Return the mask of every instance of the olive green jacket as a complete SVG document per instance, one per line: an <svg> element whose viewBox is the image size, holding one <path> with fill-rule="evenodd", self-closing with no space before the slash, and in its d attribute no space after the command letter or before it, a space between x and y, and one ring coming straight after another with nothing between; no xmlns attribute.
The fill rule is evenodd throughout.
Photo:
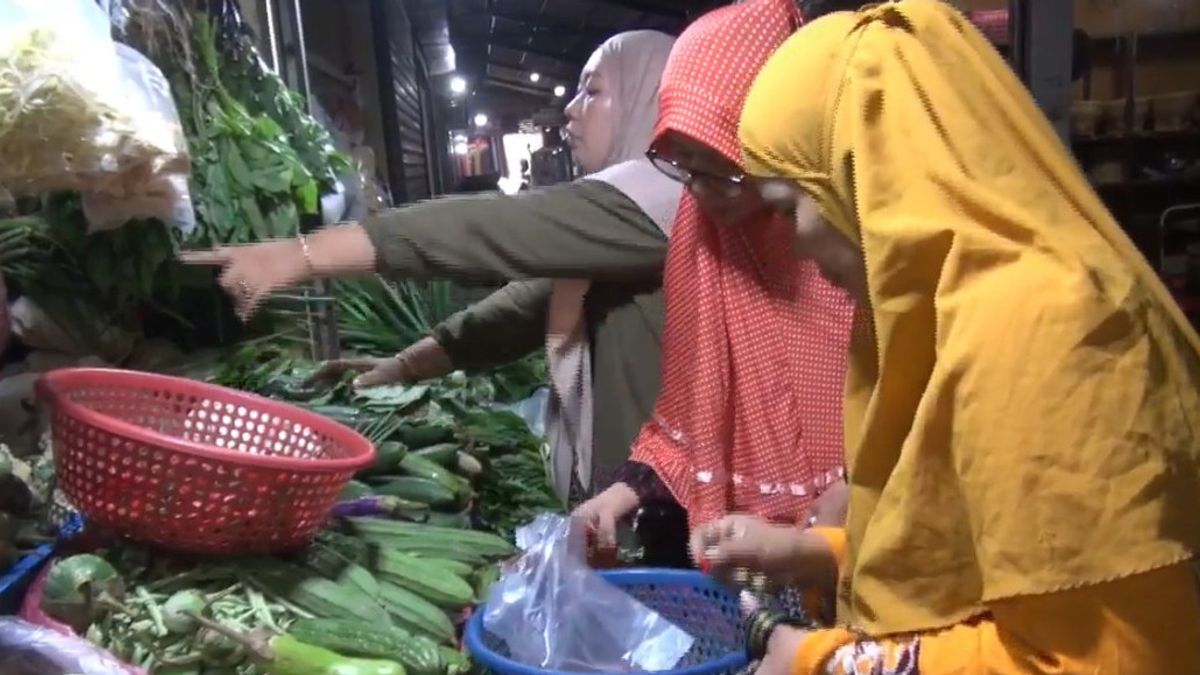
<svg viewBox="0 0 1200 675"><path fill-rule="evenodd" d="M486 195L443 198L381 213L363 224L378 253L377 270L384 275L422 279L442 278L468 283L510 283L481 301L447 319L433 331L457 368L481 370L507 362L544 347L548 304L553 278L581 278L593 281L584 304L592 344L594 414L593 486L604 487L612 474L628 457L630 444L652 412L660 383L661 337L665 309L661 286L668 241L654 221L623 193L606 183L586 179L530 191L509 197Z"/></svg>

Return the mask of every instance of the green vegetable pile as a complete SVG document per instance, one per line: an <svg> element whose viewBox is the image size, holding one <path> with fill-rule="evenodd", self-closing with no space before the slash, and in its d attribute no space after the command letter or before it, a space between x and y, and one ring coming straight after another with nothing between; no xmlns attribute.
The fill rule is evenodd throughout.
<svg viewBox="0 0 1200 675"><path fill-rule="evenodd" d="M344 527L355 534L327 531L306 551L293 556L204 562L158 554L127 544L57 559L48 572L40 603L42 611L123 660L153 673L336 674L461 675L469 670L469 660L455 649L457 632L450 614L471 605L497 575L494 562L515 552L509 543L490 534L358 517Z"/></svg>
<svg viewBox="0 0 1200 675"><path fill-rule="evenodd" d="M51 502L50 494L53 477L52 457L47 453L41 453L29 458L19 458L5 444L0 444L0 576L22 556L29 553L33 549L51 540L53 533L50 516Z"/></svg>
<svg viewBox="0 0 1200 675"><path fill-rule="evenodd" d="M299 230L301 215L319 214L319 195L332 191L338 175L351 170L350 160L335 149L330 134L309 115L303 101L264 65L252 39L236 25L193 9L186 0L164 0L155 4L131 6L126 39L151 57L164 72L171 86L187 138L192 162L192 194L200 224L188 244L238 243L295 235Z"/></svg>
<svg viewBox="0 0 1200 675"><path fill-rule="evenodd" d="M539 513L562 509L548 484L542 456L543 441L531 433L523 419L507 411L496 409L495 404L525 398L544 377L544 359L538 354L486 375L468 376L461 373L415 385L388 386L355 391L346 380L324 389L308 384L317 366L279 343L250 343L215 363L180 374L290 402L356 429L378 446L376 465L363 472L347 491L347 498L379 496L399 499L405 519L483 527L506 536Z"/></svg>

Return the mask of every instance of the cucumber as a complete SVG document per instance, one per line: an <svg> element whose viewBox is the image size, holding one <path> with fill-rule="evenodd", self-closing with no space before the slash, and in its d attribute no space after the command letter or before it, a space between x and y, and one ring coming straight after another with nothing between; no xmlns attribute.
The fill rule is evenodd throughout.
<svg viewBox="0 0 1200 675"><path fill-rule="evenodd" d="M400 462L400 469L409 475L438 482L449 490L458 495L470 495L470 483L447 468L417 454L409 454Z"/></svg>
<svg viewBox="0 0 1200 675"><path fill-rule="evenodd" d="M456 493L438 481L412 476L406 476L392 479L376 487L375 491L377 495L391 496L436 507L453 506L458 500Z"/></svg>
<svg viewBox="0 0 1200 675"><path fill-rule="evenodd" d="M374 493L371 487L359 481L351 480L347 484L339 496L339 501L349 501L365 497L372 496Z"/></svg>
<svg viewBox="0 0 1200 675"><path fill-rule="evenodd" d="M399 469L401 462L408 453L408 448L402 443L394 441L385 441L377 446L376 462L363 473L368 474L383 474L394 473Z"/></svg>
<svg viewBox="0 0 1200 675"><path fill-rule="evenodd" d="M460 448L457 443L439 443L421 449L413 453L415 456L424 458L441 466L447 468L451 467Z"/></svg>
<svg viewBox="0 0 1200 675"><path fill-rule="evenodd" d="M453 428L433 425L423 425L417 426L405 424L396 432L396 436L407 446L414 450L427 447L434 444L447 442L453 440L454 434Z"/></svg>

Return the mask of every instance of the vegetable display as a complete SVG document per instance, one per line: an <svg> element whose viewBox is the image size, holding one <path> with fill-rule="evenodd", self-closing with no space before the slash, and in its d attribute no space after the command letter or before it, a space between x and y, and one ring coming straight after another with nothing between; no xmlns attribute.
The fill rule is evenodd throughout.
<svg viewBox="0 0 1200 675"><path fill-rule="evenodd" d="M157 554L127 544L58 559L48 571L40 609L123 660L154 673L405 673L413 675L462 675L470 666L455 649L459 613L480 599L478 577L493 575L494 563L516 552L512 545L494 534L376 518L355 518L322 534L309 550L291 557L198 562ZM455 551L468 551L473 564L462 563Z"/></svg>
<svg viewBox="0 0 1200 675"><path fill-rule="evenodd" d="M488 378L456 374L423 384L356 391L343 382L321 390L306 383L316 366L278 343L262 342L243 345L230 357L195 365L187 375L245 389L333 415L374 438L380 449L378 460L351 483L329 524L306 550L284 557L199 561L144 549L127 542L110 542L98 549L57 559L48 571L40 606L44 612L123 660L153 673L406 673L410 675L464 675L472 666L458 650L459 633L471 607L483 599L499 574L499 564L518 553L511 540L511 529L542 511L560 508L547 485L541 454L542 443L519 417L495 408L497 386ZM521 367L539 370L536 360Z"/></svg>

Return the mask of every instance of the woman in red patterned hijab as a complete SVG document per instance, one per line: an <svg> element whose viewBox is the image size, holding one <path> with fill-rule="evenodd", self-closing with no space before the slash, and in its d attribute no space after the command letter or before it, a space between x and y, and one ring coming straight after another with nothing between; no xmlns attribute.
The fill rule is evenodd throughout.
<svg viewBox="0 0 1200 675"><path fill-rule="evenodd" d="M742 106L755 75L775 49L800 25L795 0L751 0L713 11L697 20L677 41L666 66L660 91L660 115L650 155L659 168L688 186L673 227L664 281L667 303L662 386L653 416L635 442L630 463L618 473L616 484L577 510L598 530L602 545L612 543L614 522L658 499L672 499L684 508L692 528L735 511L793 526L817 496L841 480L843 447L841 411L846 350L854 303L822 277L816 267L793 253L794 224L773 213L743 181L737 132Z"/></svg>

